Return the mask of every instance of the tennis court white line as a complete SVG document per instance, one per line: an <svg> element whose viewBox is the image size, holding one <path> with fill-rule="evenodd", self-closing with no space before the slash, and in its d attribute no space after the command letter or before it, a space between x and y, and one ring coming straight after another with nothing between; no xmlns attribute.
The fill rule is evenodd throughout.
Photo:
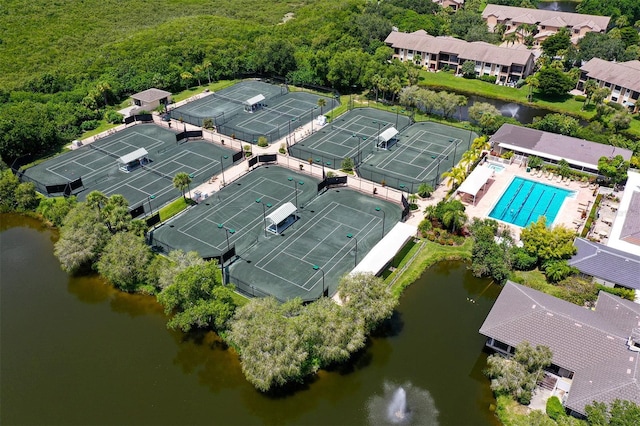
<svg viewBox="0 0 640 426"><path fill-rule="evenodd" d="M202 216L210 216L214 212L218 212L224 207L219 205L210 210L205 210L202 214L185 223L186 229L190 229L194 226L192 222L204 220L216 224L220 222L214 222L208 218L202 218ZM224 205L239 201L240 197L245 197L249 193L258 193L251 187L248 191L244 191L238 192L229 197L225 198ZM285 185L277 181L274 181L268 178L262 177L261 178L253 182L252 185L256 186L256 184L260 185L266 183L277 184L281 186L285 186L289 189L292 189L287 185ZM230 217L230 220L240 214L238 213ZM275 197L268 195L269 198L275 198ZM267 195L261 194L263 197ZM284 201L283 199L278 201ZM292 194L289 195L293 196Z"/></svg>
<svg viewBox="0 0 640 426"><path fill-rule="evenodd" d="M289 242L283 250L272 250L276 254L262 266L259 264L265 260L264 256L258 263L257 261L255 267L267 273L308 292L315 288L315 283L312 287L308 288L305 286L314 278L315 274L311 275L302 286L264 268L283 253L301 262L312 266L312 264L304 260L305 255L301 258L296 254L290 252L291 246L306 235L311 228L307 228L304 232L296 237L293 241ZM351 251L348 246L352 243L347 242L338 249L336 253L325 262L323 269L326 273L331 271L340 264L340 263ZM346 207L356 211L360 211L338 203L332 202L321 210L322 217L314 216L314 223L325 220L335 222L335 220L327 218L327 215L333 212L339 207ZM345 247L347 251L335 261L336 256L344 251ZM337 232L337 228L328 235L325 239ZM323 243L321 241L310 251L312 251ZM333 260L333 265L325 270L326 265L330 265ZM372 232L373 228L370 228L366 235ZM349 228L356 229L348 225L341 224ZM366 229L367 228L360 228L360 232ZM278 249L283 243L276 246ZM370 215L375 220L376 216ZM328 212L329 206L332 206Z"/></svg>

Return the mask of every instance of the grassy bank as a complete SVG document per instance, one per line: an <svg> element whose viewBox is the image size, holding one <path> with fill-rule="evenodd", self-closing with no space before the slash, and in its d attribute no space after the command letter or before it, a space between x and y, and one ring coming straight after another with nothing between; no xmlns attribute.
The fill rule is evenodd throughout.
<svg viewBox="0 0 640 426"><path fill-rule="evenodd" d="M184 197L180 197L167 205L161 208L159 212L161 221L163 222L167 220L176 215L187 208L190 204Z"/></svg>
<svg viewBox="0 0 640 426"><path fill-rule="evenodd" d="M582 110L584 103L576 100L569 96L562 100L548 100L540 98L534 89L533 102L528 102L529 87L516 88L501 86L475 79L467 79L444 72L435 73L426 71L422 71L420 75L420 80L419 85L425 87L452 91L469 95L475 95L509 102L513 102L567 114L588 120L594 116L595 112Z"/></svg>
<svg viewBox="0 0 640 426"><path fill-rule="evenodd" d="M398 298L405 288L419 278L426 269L441 261L452 260L458 260L469 261L471 258L471 253L473 242L471 238L467 238L462 246L445 246L426 240L422 240L413 247L399 263L397 269L385 280L389 283L393 282L397 274L401 274L393 284L392 291Z"/></svg>

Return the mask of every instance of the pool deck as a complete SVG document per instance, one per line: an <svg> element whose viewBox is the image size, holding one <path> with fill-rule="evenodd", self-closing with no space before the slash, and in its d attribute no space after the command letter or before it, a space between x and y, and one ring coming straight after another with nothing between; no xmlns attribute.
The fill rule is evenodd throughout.
<svg viewBox="0 0 640 426"><path fill-rule="evenodd" d="M495 172L486 185L485 190L481 190L476 198L476 205L469 197L461 198L457 196L465 204L467 217L488 218L489 214L515 176L550 185L566 190L577 191L575 196L566 198L557 215L553 225L562 225L577 232L581 231L587 219L582 219L582 212L592 206L595 200L594 187L578 181L558 182L557 175L550 179L546 176L539 177L539 172L534 171L527 173L526 168L517 164L505 165L505 170L501 172ZM515 225L504 222L499 222L509 227L515 239L519 239L521 228Z"/></svg>

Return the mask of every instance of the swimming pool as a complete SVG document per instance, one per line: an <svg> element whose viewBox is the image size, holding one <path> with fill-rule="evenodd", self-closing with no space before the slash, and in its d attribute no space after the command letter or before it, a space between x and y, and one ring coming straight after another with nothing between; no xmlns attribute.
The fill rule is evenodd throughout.
<svg viewBox="0 0 640 426"><path fill-rule="evenodd" d="M574 196L574 191L572 191L518 177L515 177L492 210L489 215L491 218L513 224L521 227L525 227L532 222L536 222L539 216L545 216L547 225L552 225L566 197Z"/></svg>

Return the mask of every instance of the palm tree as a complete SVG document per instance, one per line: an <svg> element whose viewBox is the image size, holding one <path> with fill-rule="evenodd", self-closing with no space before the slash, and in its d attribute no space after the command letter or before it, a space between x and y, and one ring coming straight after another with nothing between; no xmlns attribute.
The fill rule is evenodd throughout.
<svg viewBox="0 0 640 426"><path fill-rule="evenodd" d="M86 198L86 203L89 207L97 209L98 215L100 215L101 208L107 203L108 199L105 194L99 191L95 190L89 193Z"/></svg>
<svg viewBox="0 0 640 426"><path fill-rule="evenodd" d="M460 163L460 164L465 166L465 171L468 171L469 168L471 164L472 164L478 159L480 155L480 151L473 149L471 149L463 153Z"/></svg>
<svg viewBox="0 0 640 426"><path fill-rule="evenodd" d="M465 224L467 220L467 216L463 210L457 208L448 210L443 214L442 220L444 225L451 230L452 233L455 233L457 228L461 227Z"/></svg>
<svg viewBox="0 0 640 426"><path fill-rule="evenodd" d="M186 200L185 193L185 189L188 188L191 182L191 178L190 177L187 173L183 172L178 172L173 179L173 186L180 190L184 199Z"/></svg>
<svg viewBox="0 0 640 426"><path fill-rule="evenodd" d="M371 77L370 81L372 86L375 91L376 101L377 101L379 96L378 95L379 90L381 81L381 78L379 74L375 74Z"/></svg>
<svg viewBox="0 0 640 426"><path fill-rule="evenodd" d="M418 186L417 190L417 194L423 198L427 198L431 196L431 194L434 190L434 188L430 185L426 183L422 183Z"/></svg>
<svg viewBox="0 0 640 426"><path fill-rule="evenodd" d="M202 67L205 71L206 69L209 84L211 84L211 78L210 71L212 67L212 63L210 60L206 59L204 59L202 65Z"/></svg>
<svg viewBox="0 0 640 426"><path fill-rule="evenodd" d="M204 69L203 66L198 64L199 65L195 65L193 70L198 82L198 86L201 86L201 73L202 73Z"/></svg>
<svg viewBox="0 0 640 426"><path fill-rule="evenodd" d="M180 76L182 80L185 84L185 88L188 89L189 87L189 83L193 76L190 72L185 71L181 73Z"/></svg>
<svg viewBox="0 0 640 426"><path fill-rule="evenodd" d="M583 92L585 93L586 97L586 101L583 105L583 109L591 100L593 94L598 87L596 80L590 79L584 83L583 88Z"/></svg>
<svg viewBox="0 0 640 426"><path fill-rule="evenodd" d="M317 102L317 104L320 108L320 115L323 115L323 107L326 106L326 99L322 98L319 98Z"/></svg>
<svg viewBox="0 0 640 426"><path fill-rule="evenodd" d="M453 168L449 171L443 173L442 176L444 178L449 178L447 185L451 187L452 186L455 188L463 182L466 177L466 173L465 168L461 166L458 166Z"/></svg>
<svg viewBox="0 0 640 426"><path fill-rule="evenodd" d="M105 106L108 105L108 94L111 90L112 89L109 83L104 81L100 82L96 85L96 90L103 98Z"/></svg>
<svg viewBox="0 0 640 426"><path fill-rule="evenodd" d="M475 138L472 143L471 148L471 149L479 151L488 150L490 149L490 144L488 141L486 136L480 136L482 137Z"/></svg>
<svg viewBox="0 0 640 426"><path fill-rule="evenodd" d="M513 46L518 40L518 35L514 32L504 36L503 41L505 41L508 48L510 42Z"/></svg>

